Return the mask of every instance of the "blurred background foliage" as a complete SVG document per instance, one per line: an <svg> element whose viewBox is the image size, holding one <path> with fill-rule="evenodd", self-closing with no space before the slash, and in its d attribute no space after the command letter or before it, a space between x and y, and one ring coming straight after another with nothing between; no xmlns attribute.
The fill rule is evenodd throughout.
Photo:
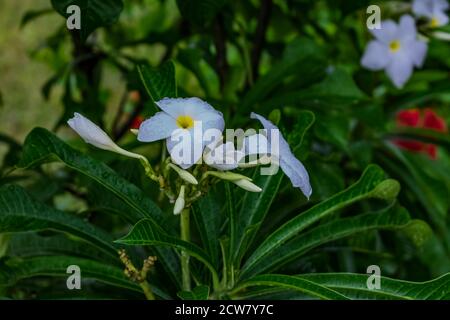
<svg viewBox="0 0 450 320"><path fill-rule="evenodd" d="M50 165L40 172L6 175L17 162L24 138L33 127L40 126L53 130L73 145L120 169L119 173L154 195L152 187L141 181L140 173L129 161L119 160L107 153L89 148L69 131L64 123L76 112L80 112L102 126L122 145L140 150L154 160L159 159L160 145L145 147L135 142L129 130L140 119L153 115L156 110L141 81L135 65L143 64L151 68L162 67L167 60L174 61L179 96L198 96L222 111L230 128L248 126L250 112L255 111L268 116L290 135L290 142L309 171L314 192L309 203L297 191L283 185L273 208L268 229L296 215L299 208L308 208L342 190L356 180L370 162L380 165L388 175L401 183L400 202L415 219L402 233L386 235L378 231L370 231L336 243L302 261L298 261L290 267L302 271L336 271L363 272L368 264L379 264L388 276L417 281L429 279L450 271L450 233L449 229L450 183L449 132L400 126L396 118L400 110L430 108L448 124L450 117L450 47L448 42L430 39L428 56L424 68L416 71L404 90L395 89L382 72L373 73L363 69L358 62L371 36L366 27L368 1L255 0L241 1L213 0L124 0L122 10L104 12L108 22L88 36L66 30L66 21L52 7L60 11L70 1L28 0L0 2L0 123L1 185L18 180L35 196L61 209L84 214L91 204L92 195L77 186L58 165ZM438 146L436 156L402 149L392 143L395 139L410 139ZM408 1L377 1L382 8L382 18L397 18L408 10ZM303 139L295 134L301 119L310 115L309 110L316 120L301 146L295 147ZM99 215L87 215L95 223L123 235L125 228L115 221ZM349 211L376 209L377 205L364 203ZM122 1L109 0L112 4L122 6ZM346 216L347 212L340 212L336 215Z"/></svg>

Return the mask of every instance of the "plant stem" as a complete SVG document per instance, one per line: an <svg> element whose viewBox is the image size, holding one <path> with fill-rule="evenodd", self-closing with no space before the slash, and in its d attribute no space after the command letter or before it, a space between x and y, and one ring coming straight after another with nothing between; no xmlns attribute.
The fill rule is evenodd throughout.
<svg viewBox="0 0 450 320"><path fill-rule="evenodd" d="M190 291L191 289L190 273L189 262L189 256L187 252L183 250L181 253L182 283L183 289L185 291ZM182 209L180 220L181 240L188 242L190 241L190 213L189 208Z"/></svg>
<svg viewBox="0 0 450 320"><path fill-rule="evenodd" d="M148 282L147 281L143 281L145 282L140 283L140 285L148 301L149 300L156 300L154 295Z"/></svg>

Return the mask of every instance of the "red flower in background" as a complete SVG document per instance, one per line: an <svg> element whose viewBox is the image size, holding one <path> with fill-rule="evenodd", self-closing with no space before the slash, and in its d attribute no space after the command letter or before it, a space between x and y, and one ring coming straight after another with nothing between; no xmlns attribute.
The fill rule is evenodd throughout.
<svg viewBox="0 0 450 320"><path fill-rule="evenodd" d="M139 115L135 117L132 122L130 126L131 129L139 129L140 126L143 121L146 120L141 116Z"/></svg>
<svg viewBox="0 0 450 320"><path fill-rule="evenodd" d="M434 130L440 132L447 132L447 127L444 119L438 116L433 110L426 108L423 112L418 109L410 109L401 111L397 114L396 121L398 127L413 127ZM437 149L436 145L424 143L420 141L404 139L395 139L394 143L401 148L409 151L425 153L429 155L431 159L436 159L437 155Z"/></svg>

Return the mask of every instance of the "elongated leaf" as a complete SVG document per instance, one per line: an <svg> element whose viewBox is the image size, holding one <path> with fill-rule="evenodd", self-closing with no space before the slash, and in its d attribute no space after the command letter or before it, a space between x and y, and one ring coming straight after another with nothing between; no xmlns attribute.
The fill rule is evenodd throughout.
<svg viewBox="0 0 450 320"><path fill-rule="evenodd" d="M230 220L234 233L230 235L231 247L233 260L239 265L242 258L248 248L251 244L258 230L269 210L272 203L276 196L281 184L284 175L280 170L276 175L268 176L261 176L257 170L254 177L254 183L264 190L260 193L246 193L244 197L241 209L237 217ZM296 132L290 135L296 139L295 150L299 148L302 143L307 130L311 127L314 122L314 115L310 112L305 112L300 114L298 125L296 127Z"/></svg>
<svg viewBox="0 0 450 320"><path fill-rule="evenodd" d="M380 299L433 300L446 300L450 299L450 274L446 274L433 280L424 282L412 282L381 277L380 289L368 290L367 282L369 275L345 273L329 273L325 274L312 274L297 276L297 278L307 280L334 290L354 299Z"/></svg>
<svg viewBox="0 0 450 320"><path fill-rule="evenodd" d="M54 209L43 204L33 199L20 187L13 185L0 187L0 232L18 232L42 230L46 230L50 229L69 233L87 241L113 256L117 256L116 249L113 243L113 239L105 232L99 229L77 217Z"/></svg>
<svg viewBox="0 0 450 320"><path fill-rule="evenodd" d="M40 236L34 233L19 233L12 236L8 246L7 254L10 256L30 257L56 255L62 255L86 258L99 260L111 264L122 266L122 264L119 260L117 254L113 259L110 255L106 255L101 251L92 246L90 246L83 242L74 239L70 239L64 235L48 236L49 237Z"/></svg>
<svg viewBox="0 0 450 320"><path fill-rule="evenodd" d="M158 223L162 223L164 217L162 212L159 207L138 188L119 175L105 164L96 160L77 151L72 148L46 129L40 128L36 128L26 137L21 161L18 165L19 168L29 168L37 166L43 163L59 160L63 162L69 167L93 179L115 195L134 210L121 211L122 216L129 221L137 221L143 218L150 218L154 220ZM180 285L179 268L178 260L174 252L162 248L158 250L158 256L165 267L165 269L176 283Z"/></svg>
<svg viewBox="0 0 450 320"><path fill-rule="evenodd" d="M80 31L81 37L84 40L96 29L100 27L109 25L115 22L123 9L123 4L122 0L104 0L100 1L96 0L51 0L52 5L56 11L66 18L68 18L74 13L72 12L67 13L67 8L72 5L75 5L79 7L81 16L80 17L81 27Z"/></svg>
<svg viewBox="0 0 450 320"><path fill-rule="evenodd" d="M356 233L364 232L376 229L396 228L405 227L410 220L409 214L405 209L394 206L391 206L386 209L379 212L364 214L353 217L340 219L321 225L290 241L256 264L250 269L244 269L241 275L241 280L257 274L278 269L285 264L297 258L309 250L325 243L346 237Z"/></svg>
<svg viewBox="0 0 450 320"><path fill-rule="evenodd" d="M72 265L77 265L80 269L81 279L94 279L118 287L135 291L142 292L139 286L128 279L124 274L122 269L88 259L66 256L52 256L50 257L37 257L29 258L17 261L9 260L0 263L0 286L10 286L23 279L38 276L57 276L64 277L61 282L61 286L65 286L66 279L70 274L67 273L67 268Z"/></svg>
<svg viewBox="0 0 450 320"><path fill-rule="evenodd" d="M384 173L378 166L370 165L365 171L359 181L347 189L320 203L287 222L266 238L250 257L245 264L243 269L244 271L251 268L260 260L264 258L290 239L297 235L303 230L317 221L335 211L351 204L357 201L373 196L378 196L379 186L383 181Z"/></svg>
<svg viewBox="0 0 450 320"><path fill-rule="evenodd" d="M186 251L187 253L201 262L208 268L216 279L217 281L217 272L213 265L213 263L208 255L200 248L194 244L187 242L171 236L166 233L150 219L143 219L135 225L128 235L116 241L118 243L129 245L157 245L168 246L177 249Z"/></svg>
<svg viewBox="0 0 450 320"><path fill-rule="evenodd" d="M203 245L206 249L214 264L215 268L218 268L219 250L219 245L218 236L220 232L220 209L219 204L211 194L209 194L197 201L193 207L192 211L194 219L198 229Z"/></svg>
<svg viewBox="0 0 450 320"><path fill-rule="evenodd" d="M158 101L166 97L173 98L177 96L177 90L175 76L175 69L174 65L172 61L168 61L162 65L158 68L153 68L147 65L139 65L138 70L139 74L148 94L154 102Z"/></svg>
<svg viewBox="0 0 450 320"><path fill-rule="evenodd" d="M181 299L186 300L207 300L209 296L209 291L210 291L208 286L199 286L190 291L184 291L180 292L177 294Z"/></svg>
<svg viewBox="0 0 450 320"><path fill-rule="evenodd" d="M242 111L247 111L259 102L264 101L269 97L275 88L283 83L284 80L294 73L301 75L298 81L308 85L315 80L322 78L325 73L326 66L322 51L317 46L313 41L306 39L299 39L290 43L285 52L283 59L272 67L268 73L261 77L257 81L244 98L241 107ZM273 107L280 107L278 105Z"/></svg>
<svg viewBox="0 0 450 320"><path fill-rule="evenodd" d="M149 198L144 195L142 191L119 175L106 165L72 148L46 129L40 128L35 128L27 137L25 141L22 157L17 167L25 169L38 166L43 163L59 160L63 162L69 167L91 178L113 193L136 211L126 211L122 213L127 220L136 221L146 217L161 222L163 218L162 212Z"/></svg>
<svg viewBox="0 0 450 320"><path fill-rule="evenodd" d="M265 275L260 275L252 278L239 285L235 291L238 291L244 288L254 286L271 286L280 287L286 289L291 289L299 291L307 294L315 298L330 300L344 300L348 299L347 297L334 290L330 289L325 286L321 285L309 280L293 276L273 274L269 274Z"/></svg>

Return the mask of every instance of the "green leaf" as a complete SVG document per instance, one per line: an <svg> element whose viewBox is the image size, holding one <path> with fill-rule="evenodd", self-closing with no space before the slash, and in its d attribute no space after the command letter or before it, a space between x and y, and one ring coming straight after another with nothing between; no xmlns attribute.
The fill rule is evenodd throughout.
<svg viewBox="0 0 450 320"><path fill-rule="evenodd" d="M110 168L103 163L96 160L72 148L46 129L40 128L35 128L27 137L25 141L21 160L17 166L23 169L35 167L41 164L58 160L62 161L69 167L91 178L113 193L135 210L121 212L124 219L131 221L137 221L143 218L151 218L161 223L163 216L162 211L138 188L123 178Z"/></svg>
<svg viewBox="0 0 450 320"><path fill-rule="evenodd" d="M234 232L230 236L232 257L238 266L243 256L254 239L258 230L269 210L271 205L277 194L284 176L281 170L275 175L260 175L258 170L256 170L253 182L260 187L263 191L259 193L245 193L242 205L238 215L234 218L230 219L231 227ZM310 112L305 112L300 114L299 120L297 125L289 140L295 139L294 150L300 148L306 133L312 125L314 121L314 115Z"/></svg>
<svg viewBox="0 0 450 320"><path fill-rule="evenodd" d="M75 5L79 7L81 12L81 25L80 34L83 41L97 28L110 25L117 21L121 12L123 9L123 4L122 0L104 0L100 1L96 0L51 0L52 5L55 10L67 19L73 13L67 13L67 8L72 5Z"/></svg>
<svg viewBox="0 0 450 320"><path fill-rule="evenodd" d="M150 219L143 219L137 223L129 233L129 234L114 242L129 245L155 245L168 246L180 250L184 250L191 256L203 263L211 272L214 280L218 285L218 274L209 256L200 248L196 245L189 242L183 241L175 237L170 236Z"/></svg>
<svg viewBox="0 0 450 320"><path fill-rule="evenodd" d="M37 166L43 163L59 160L63 162L69 167L89 177L100 184L119 198L133 210L120 211L124 219L130 221L137 221L143 218L151 218L157 223L162 223L164 219L163 214L159 207L138 188L119 175L105 164L83 154L75 150L62 141L48 130L41 128L35 128L27 137L25 141L22 158L17 167L25 169ZM165 249L158 250L158 257L173 280L179 284L179 269L178 260L174 253Z"/></svg>
<svg viewBox="0 0 450 320"><path fill-rule="evenodd" d="M321 299L332 300L347 300L347 297L334 290L327 287L299 277L294 276L271 274L266 275L260 275L252 278L242 283L233 291L236 292L248 287L255 286L272 286L296 290L307 294L312 297Z"/></svg>
<svg viewBox="0 0 450 320"><path fill-rule="evenodd" d="M285 52L283 59L279 62L273 65L269 72L260 77L244 98L241 105L242 111L248 111L261 101L265 101L269 97L273 96L273 93L277 87L282 85L285 80L292 74L296 74L300 76L299 83L308 84L321 77L325 74L326 65L322 50L312 41L305 38L301 38L290 43ZM271 104L271 108L277 108L285 104L279 105Z"/></svg>
<svg viewBox="0 0 450 320"><path fill-rule="evenodd" d="M364 214L347 218L343 218L327 223L320 225L288 242L260 261L251 268L243 270L240 278L247 278L260 273L276 270L292 260L296 259L310 250L320 245L359 233L377 229L391 229L405 227L410 220L409 214L405 209L394 206L391 206L379 212Z"/></svg>
<svg viewBox="0 0 450 320"><path fill-rule="evenodd" d="M281 95L274 96L270 99L266 99L261 105L261 109L264 111L270 110L271 108L288 105L293 105L309 107L313 106L318 107L328 108L345 107L357 104L367 96L358 88L351 76L345 71L339 68L337 68L327 75L324 81L311 87L299 90L297 89L291 92L286 92Z"/></svg>
<svg viewBox="0 0 450 320"><path fill-rule="evenodd" d="M183 300L207 300L209 296L209 292L210 290L208 286L199 286L190 291L183 291L178 293L177 295Z"/></svg>
<svg viewBox="0 0 450 320"><path fill-rule="evenodd" d="M174 65L172 61L168 61L162 65L158 68L153 68L147 65L142 65L138 66L138 71L145 88L147 92L153 101L156 102L166 97L172 98L177 97L177 90L175 76L175 69Z"/></svg>
<svg viewBox="0 0 450 320"><path fill-rule="evenodd" d="M192 208L192 213L200 235L202 242L213 262L215 267L217 268L219 263L219 243L217 239L220 232L220 205L210 193L195 202Z"/></svg>
<svg viewBox="0 0 450 320"><path fill-rule="evenodd" d="M384 172L377 166L371 164L365 171L359 181L347 189L324 201L318 204L287 222L270 235L266 237L262 243L252 254L243 267L243 271L250 269L261 260L292 238L299 234L303 230L317 221L330 214L355 202L366 198L378 196L378 192L377 187L383 182Z"/></svg>
<svg viewBox="0 0 450 320"><path fill-rule="evenodd" d="M77 217L72 215L47 206L31 198L21 187L13 185L0 187L0 232L19 232L45 230L55 230L71 234L91 243L115 258L117 255L115 246L113 244L113 239L105 232L99 229Z"/></svg>
<svg viewBox="0 0 450 320"><path fill-rule="evenodd" d="M297 276L297 278L311 281L319 285L325 286L341 293L348 297L355 299L395 299L418 300L446 300L450 299L450 274L446 274L434 280L423 282L412 282L381 277L380 289L369 290L367 286L367 282L369 275L345 273L329 273L325 274L312 274Z"/></svg>
<svg viewBox="0 0 450 320"><path fill-rule="evenodd" d="M183 17L196 24L200 26L207 26L212 21L222 8L227 2L227 0L177 0L177 4L180 11Z"/></svg>
<svg viewBox="0 0 450 320"><path fill-rule="evenodd" d="M63 235L49 236L45 237L32 233L19 233L12 236L8 246L7 254L10 256L30 257L56 255L62 255L85 258L90 258L94 257L98 260L111 264L122 266L117 254L113 257L106 255L101 251L96 248L74 238L69 239L67 236Z"/></svg>
<svg viewBox="0 0 450 320"><path fill-rule="evenodd" d="M125 289L142 292L139 286L128 279L124 274L122 269L95 261L82 258L66 256L52 256L50 257L36 257L18 260L12 259L0 262L0 287L5 286L11 286L23 279L39 276L51 276L64 277L61 282L61 286L65 286L67 277L71 274L66 273L69 265L77 265L80 269L82 279L94 279L107 284Z"/></svg>

